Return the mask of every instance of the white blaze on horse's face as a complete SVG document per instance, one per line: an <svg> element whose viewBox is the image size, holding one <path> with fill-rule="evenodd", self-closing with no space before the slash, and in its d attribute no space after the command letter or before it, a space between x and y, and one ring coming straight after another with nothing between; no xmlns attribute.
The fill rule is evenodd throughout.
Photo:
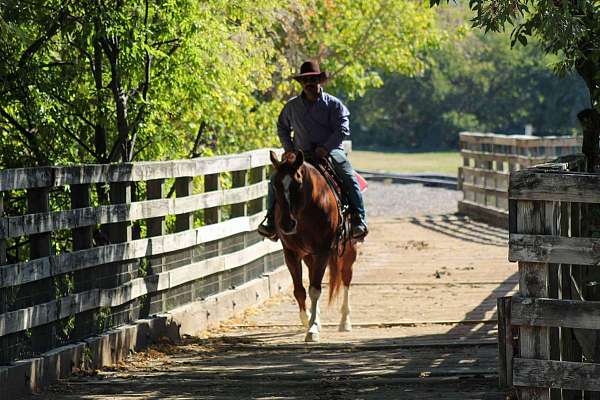
<svg viewBox="0 0 600 400"><path fill-rule="evenodd" d="M284 190L284 195L288 204L288 206L291 206L290 199L290 186L292 181L292 177L290 175L286 175L282 180L282 182Z"/></svg>

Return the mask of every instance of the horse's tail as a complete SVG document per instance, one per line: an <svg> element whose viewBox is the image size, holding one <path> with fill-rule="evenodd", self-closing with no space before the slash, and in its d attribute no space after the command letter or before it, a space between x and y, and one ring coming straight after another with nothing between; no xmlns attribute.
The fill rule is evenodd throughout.
<svg viewBox="0 0 600 400"><path fill-rule="evenodd" d="M337 295L342 282L342 278L340 258L336 253L330 257L329 262L329 303L331 303Z"/></svg>

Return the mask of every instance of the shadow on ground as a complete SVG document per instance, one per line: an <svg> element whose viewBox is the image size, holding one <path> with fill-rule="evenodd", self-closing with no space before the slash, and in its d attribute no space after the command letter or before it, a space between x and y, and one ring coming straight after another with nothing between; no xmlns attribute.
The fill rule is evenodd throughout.
<svg viewBox="0 0 600 400"><path fill-rule="evenodd" d="M479 223L470 219L467 217L455 214L444 214L442 215L429 215L417 217L404 218L400 218L420 227L434 231L464 241L480 244L491 245L503 247L507 246L508 240L508 232L501 228L497 228L483 223Z"/></svg>

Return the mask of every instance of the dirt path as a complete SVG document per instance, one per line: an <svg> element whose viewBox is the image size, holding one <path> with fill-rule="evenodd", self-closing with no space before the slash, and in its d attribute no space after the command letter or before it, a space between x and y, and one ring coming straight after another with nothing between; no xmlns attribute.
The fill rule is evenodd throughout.
<svg viewBox="0 0 600 400"><path fill-rule="evenodd" d="M209 332L202 338L187 338L181 345L161 344L146 352L133 355L129 361L111 370L101 371L93 377L76 377L53 387L42 397L50 399L302 399L504 399L503 395L497 388L495 303L497 297L512 293L517 284L516 265L507 262L507 232L451 216L394 219L372 218L370 239L361 246L351 297L353 332L337 333L339 303L322 309L323 330L320 344L303 344L304 333L298 324L296 306L291 294L272 299L262 306L226 323L217 331Z"/></svg>

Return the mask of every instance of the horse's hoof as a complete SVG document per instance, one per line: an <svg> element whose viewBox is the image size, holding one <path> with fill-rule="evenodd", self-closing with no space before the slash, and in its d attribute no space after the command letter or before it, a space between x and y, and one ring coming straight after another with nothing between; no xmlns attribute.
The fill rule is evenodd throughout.
<svg viewBox="0 0 600 400"><path fill-rule="evenodd" d="M320 339L319 334L320 333L312 332L307 332L305 339L305 342L319 342Z"/></svg>
<svg viewBox="0 0 600 400"><path fill-rule="evenodd" d="M339 332L351 332L352 330L352 325L350 322L346 322L344 323L340 323L339 328Z"/></svg>

